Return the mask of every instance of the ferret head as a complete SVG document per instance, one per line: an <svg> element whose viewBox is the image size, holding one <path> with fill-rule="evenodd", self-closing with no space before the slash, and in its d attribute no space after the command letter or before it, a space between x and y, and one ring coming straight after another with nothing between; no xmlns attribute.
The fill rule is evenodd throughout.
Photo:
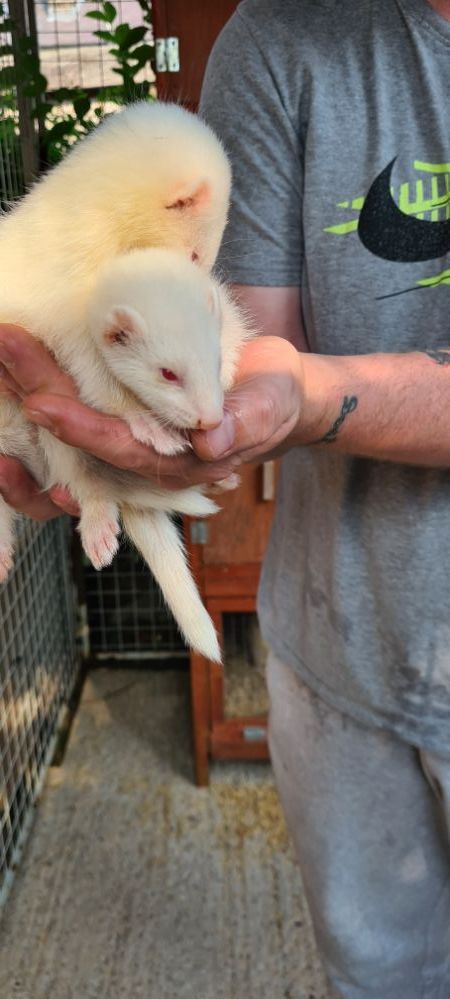
<svg viewBox="0 0 450 999"><path fill-rule="evenodd" d="M185 429L208 429L220 423L223 410L223 391L221 385L220 301L217 285L193 263L174 251L153 249L131 252L106 265L99 278L90 306L89 318L91 331L108 366L120 382L126 386L140 402L166 424Z"/></svg>
<svg viewBox="0 0 450 999"><path fill-rule="evenodd" d="M107 220L107 234L104 238L114 253L125 252L135 248L162 247L178 250L208 271L214 265L227 217L231 179L229 162L221 144L210 128L197 116L177 105L158 102L138 102L110 116L71 152L54 173L56 180L69 170L73 171L74 196L80 195L80 207L90 228Z"/></svg>

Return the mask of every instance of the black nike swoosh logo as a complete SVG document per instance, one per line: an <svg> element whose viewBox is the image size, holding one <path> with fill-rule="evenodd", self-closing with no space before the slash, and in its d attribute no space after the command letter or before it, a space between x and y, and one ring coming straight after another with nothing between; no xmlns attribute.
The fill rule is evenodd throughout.
<svg viewBox="0 0 450 999"><path fill-rule="evenodd" d="M390 186L391 173L396 159L395 157L374 181L363 204L358 223L358 234L362 243L369 251L385 260L400 262L416 262L429 260L445 256L450 250L450 220L432 222L418 219L401 211L392 197Z"/></svg>

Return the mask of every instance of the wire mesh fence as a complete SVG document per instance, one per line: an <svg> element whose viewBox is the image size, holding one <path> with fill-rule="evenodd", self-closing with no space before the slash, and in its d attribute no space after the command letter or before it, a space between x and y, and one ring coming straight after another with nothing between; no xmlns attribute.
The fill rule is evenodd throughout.
<svg viewBox="0 0 450 999"><path fill-rule="evenodd" d="M186 658L187 650L173 617L167 609L158 586L138 553L130 547L123 546L111 565L97 572L84 557L82 562L87 619L89 653L95 659L153 660L161 658Z"/></svg>
<svg viewBox="0 0 450 999"><path fill-rule="evenodd" d="M33 806L50 758L61 715L73 689L78 674L78 659L75 643L74 604L69 566L69 534L66 522L61 519L42 526L26 520L20 526L14 570L8 582L0 588L0 906L6 895L17 859L32 816Z"/></svg>
<svg viewBox="0 0 450 999"><path fill-rule="evenodd" d="M108 43L93 33L106 27L101 19L101 5L99 0L35 0L37 32L41 69L47 78L49 92L64 87L79 87L97 91L117 86L118 78L114 71L116 64L110 52ZM137 0L117 0L114 5L117 10L117 24L128 24L133 28L142 25L142 8ZM154 75L149 62L139 77L153 81ZM100 12L98 20L89 15L96 10ZM145 40L152 41L150 29Z"/></svg>
<svg viewBox="0 0 450 999"><path fill-rule="evenodd" d="M80 554L86 617L87 652L93 661L118 660L122 664L127 662L187 659L189 653L175 621L165 604L159 587L138 553L132 548L124 545L110 566L97 572L84 556ZM236 677L233 688L241 681L244 674L248 674L248 683L252 685L257 674L261 674L261 663L264 658L256 613L224 613L223 618L224 659L227 675Z"/></svg>
<svg viewBox="0 0 450 999"><path fill-rule="evenodd" d="M8 204L22 193L24 186L23 162L20 142L18 104L17 91L11 77L6 72L2 73L0 119L0 210L5 210ZM13 41L11 32L5 25L5 18L0 23L0 69L6 71L14 68Z"/></svg>
<svg viewBox="0 0 450 999"><path fill-rule="evenodd" d="M0 0L0 201L3 210L38 176L40 167L47 167L58 161L72 143L87 134L103 116L125 102L154 94L153 43L150 0L46 0Z"/></svg>

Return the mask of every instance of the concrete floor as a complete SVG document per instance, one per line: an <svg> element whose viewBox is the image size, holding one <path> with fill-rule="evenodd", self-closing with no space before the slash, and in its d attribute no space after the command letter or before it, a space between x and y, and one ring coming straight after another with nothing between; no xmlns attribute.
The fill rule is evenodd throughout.
<svg viewBox="0 0 450 999"><path fill-rule="evenodd" d="M311 934L310 921L268 764L215 764L209 789L197 789L193 783L188 681L187 674L100 669L88 677L62 767L52 768L37 808L36 820L0 926L0 997L8 999L331 999Z"/></svg>

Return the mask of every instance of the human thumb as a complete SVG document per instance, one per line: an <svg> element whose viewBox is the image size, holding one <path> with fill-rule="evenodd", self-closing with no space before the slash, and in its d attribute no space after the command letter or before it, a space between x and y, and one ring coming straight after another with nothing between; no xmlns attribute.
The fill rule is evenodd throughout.
<svg viewBox="0 0 450 999"><path fill-rule="evenodd" d="M211 430L205 431L199 431L192 435L192 443L195 451L199 457L208 460L214 460L217 458L223 457L233 452L236 436L236 421L233 413L229 411L225 411L222 421L219 426Z"/></svg>

